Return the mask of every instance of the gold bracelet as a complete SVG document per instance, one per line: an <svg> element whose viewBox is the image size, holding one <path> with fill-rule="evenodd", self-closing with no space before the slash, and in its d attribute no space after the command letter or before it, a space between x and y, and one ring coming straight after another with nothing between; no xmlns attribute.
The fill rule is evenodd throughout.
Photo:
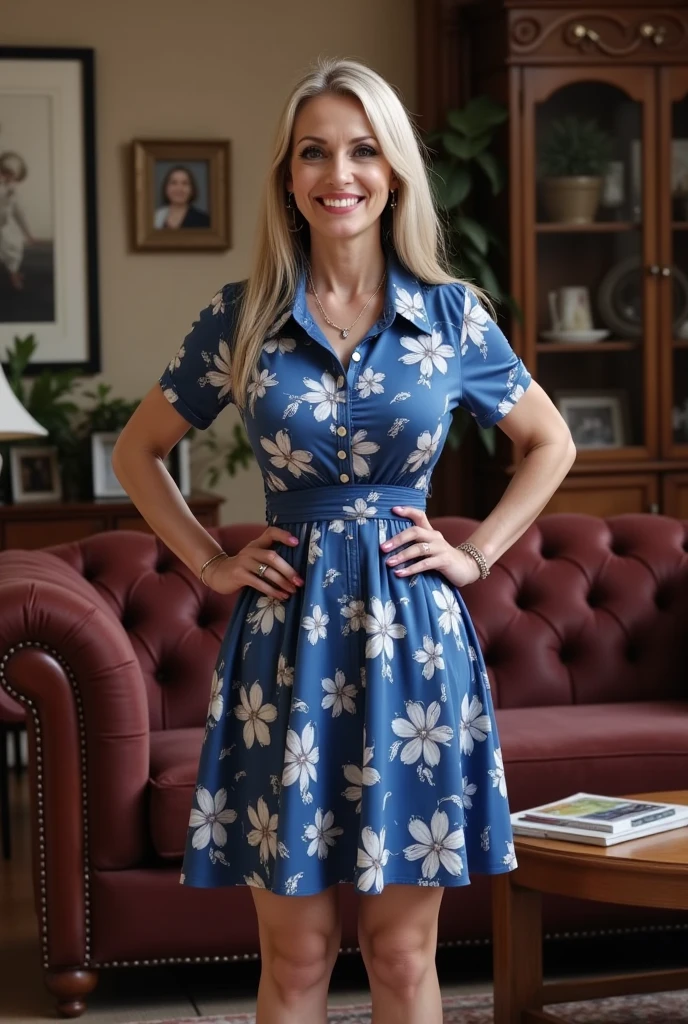
<svg viewBox="0 0 688 1024"><path fill-rule="evenodd" d="M481 551L476 546L469 542L463 542L455 546L457 550L462 550L474 558L478 565L480 570L480 578L485 579L490 573L485 557Z"/></svg>
<svg viewBox="0 0 688 1024"><path fill-rule="evenodd" d="M201 568L199 574L199 579L205 586L209 586L204 579L204 572L212 563L221 558L227 558L229 557L226 552L222 551L217 553L205 562Z"/></svg>

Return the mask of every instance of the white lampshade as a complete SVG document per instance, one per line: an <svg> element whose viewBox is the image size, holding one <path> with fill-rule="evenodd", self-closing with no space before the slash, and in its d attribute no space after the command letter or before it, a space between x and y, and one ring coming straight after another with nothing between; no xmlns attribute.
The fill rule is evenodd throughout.
<svg viewBox="0 0 688 1024"><path fill-rule="evenodd" d="M47 435L48 431L33 418L21 404L12 390L0 365L0 441L16 440Z"/></svg>

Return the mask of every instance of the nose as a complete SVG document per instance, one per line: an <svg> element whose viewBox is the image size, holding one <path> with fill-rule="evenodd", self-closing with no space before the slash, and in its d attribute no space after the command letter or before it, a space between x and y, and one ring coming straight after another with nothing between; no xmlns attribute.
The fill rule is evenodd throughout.
<svg viewBox="0 0 688 1024"><path fill-rule="evenodd" d="M348 155L344 153L333 156L330 163L328 179L332 185L340 187L352 181L353 176Z"/></svg>

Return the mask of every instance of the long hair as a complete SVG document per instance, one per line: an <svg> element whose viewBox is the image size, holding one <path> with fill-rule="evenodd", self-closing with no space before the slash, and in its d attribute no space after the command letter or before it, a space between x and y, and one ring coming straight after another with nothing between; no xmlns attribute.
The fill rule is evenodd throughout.
<svg viewBox="0 0 688 1024"><path fill-rule="evenodd" d="M295 213L304 224L300 232L289 228L293 212L286 208L286 182L290 163L294 122L302 106L311 98L327 94L352 96L361 102L383 153L399 181L397 205L393 213L387 207L381 218L390 225L390 242L401 261L416 278L428 284L467 283L449 272L443 235L428 179L426 148L395 90L378 74L363 63L349 59L319 58L294 88L283 109L276 132L272 162L264 186L252 265L237 314L231 390L239 407L245 405L248 384L258 360L265 336L280 312L293 302L299 277L308 257L309 228L303 217ZM472 289L484 298L480 290L471 284Z"/></svg>

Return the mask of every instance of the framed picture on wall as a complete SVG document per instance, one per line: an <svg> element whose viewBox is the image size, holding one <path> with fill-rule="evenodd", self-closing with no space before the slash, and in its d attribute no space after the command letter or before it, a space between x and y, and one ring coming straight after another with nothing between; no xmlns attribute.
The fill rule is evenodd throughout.
<svg viewBox="0 0 688 1024"><path fill-rule="evenodd" d="M230 248L230 143L226 141L190 141L134 140L132 147L134 182L133 241L135 250L224 250Z"/></svg>
<svg viewBox="0 0 688 1024"><path fill-rule="evenodd" d="M0 47L0 360L15 336L35 335L38 347L27 371L74 368L86 374L100 370L97 246L94 103L94 50L88 49Z"/></svg>
<svg viewBox="0 0 688 1024"><path fill-rule="evenodd" d="M554 391L554 401L559 411L569 427L577 449L587 449L620 447L630 444L630 424L627 393L621 389L563 389Z"/></svg>

